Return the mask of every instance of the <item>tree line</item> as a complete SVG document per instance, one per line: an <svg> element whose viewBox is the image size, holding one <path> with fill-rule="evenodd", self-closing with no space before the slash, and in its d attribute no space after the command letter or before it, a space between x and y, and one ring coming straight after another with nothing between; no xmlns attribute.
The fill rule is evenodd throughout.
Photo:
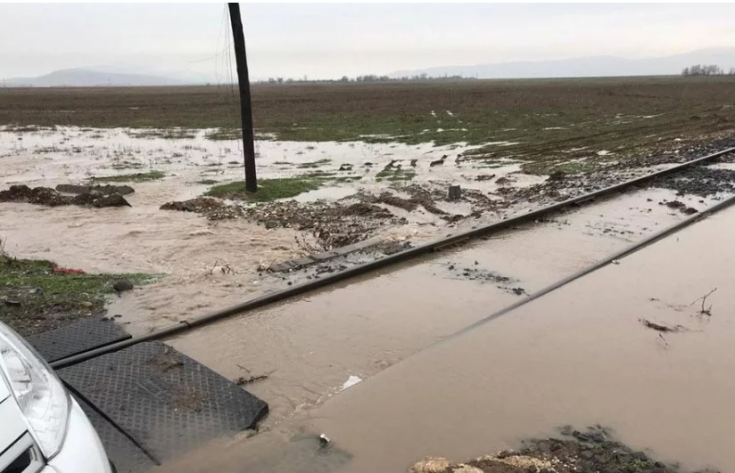
<svg viewBox="0 0 735 473"><path fill-rule="evenodd" d="M399 77L390 77L386 75L374 75L370 74L353 77L344 76L340 79L332 80L327 79L321 80L309 80L307 76L300 78L284 78L280 77L257 81L262 83L279 84L288 83L288 84L309 82L332 83L336 82L347 83L351 82L362 83L401 81L426 81L430 80L434 81L443 80L469 80L475 78L470 78L459 75L448 75L436 77L432 77L425 73L416 75Z"/></svg>
<svg viewBox="0 0 735 473"><path fill-rule="evenodd" d="M682 76L701 76L724 75L735 75L735 67L731 68L727 74L719 65L704 65L699 64L684 68L682 72Z"/></svg>

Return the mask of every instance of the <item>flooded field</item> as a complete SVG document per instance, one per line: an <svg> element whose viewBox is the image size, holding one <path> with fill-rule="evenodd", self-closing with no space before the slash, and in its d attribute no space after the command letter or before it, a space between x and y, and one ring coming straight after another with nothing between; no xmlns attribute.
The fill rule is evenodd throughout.
<svg viewBox="0 0 735 473"><path fill-rule="evenodd" d="M574 181L546 190L547 178L519 173L519 163L502 163L491 169L461 161L461 152L472 148L460 145L434 146L430 144L310 143L261 140L257 142L259 176L264 182L322 172L319 189L298 194L293 201L244 204L243 208L255 211L254 217L210 221L195 213L160 210L162 204L199 197L217 183L242 179L238 141L206 139L211 130L179 131L178 138L163 138L167 130L55 128L0 132L0 181L4 187L21 184L33 187L106 182L130 184L136 191L125 197L132 207L98 209L71 205L51 207L21 203L5 203L0 210L0 227L6 250L17 257L52 259L61 266L95 272L135 272L159 275L157 283L141 287L114 301L109 311L121 314L131 333L140 333L242 301L248 296L286 286L288 277L274 277L258 270L309 253L320 247L314 230L289 229L289 222L307 213L318 219L327 215L324 205L336 205L334 215L325 224L331 229L344 227L341 210L354 204L391 215L391 219L355 217L352 237L416 243L499 219L586 190ZM600 176L595 187L657 169L656 165ZM451 202L445 195L449 184L459 184L465 189L463 199ZM271 214L285 207L273 229ZM229 208L238 208L239 203L225 201Z"/></svg>
<svg viewBox="0 0 735 473"><path fill-rule="evenodd" d="M669 288L685 269L660 277L665 264L653 259L624 282L612 276L597 285L575 283L577 298L546 307L537 300L516 312L552 313L554 324L528 316L510 316L456 338L451 335L559 279L734 194L735 171L732 154L717 162L497 234L216 323L166 341L269 403L270 411L245 458L232 454L243 438L229 439L201 457L202 461L224 447L222 470L242 460L256 471L403 471L426 455L441 455L457 461L513 445L527 435L549 435L558 425L599 423L614 427L630 442L693 465L730 463L701 444L678 452L659 448L669 440L637 425L653 411L636 407L616 418L611 417L622 401L616 398L617 382L625 385L627 399L637 399L636 384L662 395L668 382L678 390L686 373L661 380L654 370L675 370L664 362L646 362L626 370L639 356L649 356L650 327L628 324L630 315L698 333L704 326L659 319L657 310L686 312L677 298L684 287ZM154 281L111 299L106 309L135 336L389 254L367 249L302 269L275 271L278 263L359 243L376 243L395 251L532 210L733 146L735 141L730 130L695 140L679 130L658 138L654 147L632 158L621 148L562 140L538 161L526 140L494 137L422 141L366 130L357 141L313 140L299 132L260 130L256 147L261 194L247 196L236 190L243 177L241 144L228 128L106 128L14 125L0 128L0 192L12 186L45 187L40 194L53 197L43 205L4 194L0 209L0 249L13 257L55 260L64 270L151 275ZM120 184L134 188L120 208L79 205L53 188L63 185ZM335 441L329 452L314 453L314 434L325 432ZM652 340L661 353L672 351L675 330ZM461 112L436 108L431 120L464 120ZM591 373L569 400L563 397L580 371ZM424 135L476 132L437 124ZM204 465L191 462L176 471L201 471ZM698 347L690 353L696 359L715 353ZM543 132L562 132L570 127L551 124ZM459 197L448 196L449 186L462 186ZM657 291L646 303L636 291ZM615 302L626 316L612 321ZM391 418L402 427L384 433ZM634 300L653 313L640 315ZM302 137L306 141L283 141L283 136ZM655 120L659 114L645 114L639 120ZM680 395L701 393L691 386ZM709 220L696 228L712 228ZM711 369L726 369L724 361Z"/></svg>
<svg viewBox="0 0 735 473"><path fill-rule="evenodd" d="M712 468L715 472L735 469L735 456L729 447L732 419L726 415L735 384L729 374L735 367L735 359L730 353L735 331L727 310L735 301L727 286L735 267L729 242L735 237L735 210L728 209L682 231L503 316L459 335L447 338L341 393L317 408L269 432L245 441L250 448L242 448L242 439L216 443L171 466L172 471L197 471L206 464L208 468L280 472L335 471L346 472L403 471L425 456L447 457L456 462L517 447L523 438L552 435L564 424L579 428L599 424L612 429L618 439L660 461L680 463L685 470ZM317 438L322 433L331 440L329 449L319 449Z"/></svg>

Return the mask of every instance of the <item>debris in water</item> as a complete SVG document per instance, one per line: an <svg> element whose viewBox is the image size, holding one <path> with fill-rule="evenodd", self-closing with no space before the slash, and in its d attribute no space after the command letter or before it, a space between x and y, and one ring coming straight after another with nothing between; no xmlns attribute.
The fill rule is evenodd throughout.
<svg viewBox="0 0 735 473"><path fill-rule="evenodd" d="M711 303L709 307L705 308L706 299L718 289L715 288L705 295L697 299L690 304L690 306L697 302L701 300L701 308L698 314L703 315L712 316L711 311L712 307Z"/></svg>
<svg viewBox="0 0 735 473"><path fill-rule="evenodd" d="M184 201L174 201L163 204L160 208L162 210L171 210L198 213L206 216L209 221L232 219L243 216L244 212L242 207L238 205L229 205L222 200L212 197L201 196L196 198Z"/></svg>
<svg viewBox="0 0 735 473"><path fill-rule="evenodd" d="M639 319L642 324L648 328L661 332L665 333L674 332L678 332L684 327L680 326L672 327L655 323L643 318Z"/></svg>
<svg viewBox="0 0 735 473"><path fill-rule="evenodd" d="M361 378L357 376L352 375L350 376L349 376L348 380L343 383L341 390L344 390L349 388L357 384L363 380Z"/></svg>
<svg viewBox="0 0 735 473"><path fill-rule="evenodd" d="M239 386L250 384L254 382L266 379L269 377L269 374L261 374L263 375L258 375L246 377L240 377L235 380L235 384Z"/></svg>
<svg viewBox="0 0 735 473"><path fill-rule="evenodd" d="M331 440L324 434L322 432L319 437L319 444L321 448L325 448L326 447L330 444Z"/></svg>

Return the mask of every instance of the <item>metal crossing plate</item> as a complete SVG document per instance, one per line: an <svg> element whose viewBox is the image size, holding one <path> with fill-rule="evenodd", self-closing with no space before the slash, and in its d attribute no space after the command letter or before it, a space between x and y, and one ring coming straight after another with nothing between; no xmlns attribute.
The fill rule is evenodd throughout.
<svg viewBox="0 0 735 473"><path fill-rule="evenodd" d="M214 438L253 427L268 411L267 404L213 371L160 342L146 342L72 366L59 370L59 375L79 393L134 439L159 461L170 459Z"/></svg>
<svg viewBox="0 0 735 473"><path fill-rule="evenodd" d="M113 321L104 317L98 316L84 319L61 328L30 336L26 339L39 353L49 363L86 351L131 338L131 335L127 333Z"/></svg>

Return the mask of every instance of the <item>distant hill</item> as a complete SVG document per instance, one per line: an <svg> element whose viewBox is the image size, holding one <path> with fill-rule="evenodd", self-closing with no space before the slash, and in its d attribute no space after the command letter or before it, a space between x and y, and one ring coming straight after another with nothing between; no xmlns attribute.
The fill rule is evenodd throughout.
<svg viewBox="0 0 735 473"><path fill-rule="evenodd" d="M397 71L388 75L395 78L425 74L431 77L436 77L460 75L464 77L491 78L548 78L571 77L637 76L648 75L665 75L680 74L683 68L696 64L717 64L726 71L735 66L735 48L720 48L701 50L673 56L635 59L607 56L590 57L543 61L515 62L494 63L460 66L446 66L412 70Z"/></svg>
<svg viewBox="0 0 735 473"><path fill-rule="evenodd" d="M3 80L3 85L7 87L77 87L100 86L150 86L173 85L182 85L188 82L157 76L123 73L103 72L94 70L82 69L65 69L55 71L45 75L29 78L15 78Z"/></svg>

